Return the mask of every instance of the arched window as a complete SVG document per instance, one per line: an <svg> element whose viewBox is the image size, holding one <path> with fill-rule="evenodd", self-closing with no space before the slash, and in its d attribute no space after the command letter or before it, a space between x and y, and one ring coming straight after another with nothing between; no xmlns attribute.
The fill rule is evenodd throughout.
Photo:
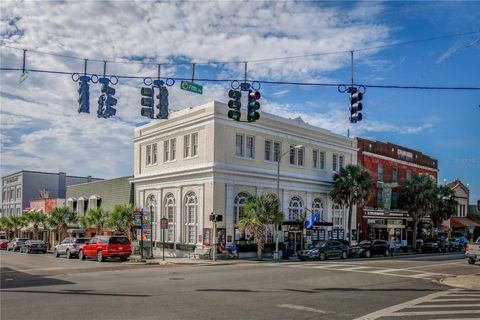
<svg viewBox="0 0 480 320"><path fill-rule="evenodd" d="M304 213L304 209L303 202L301 198L297 196L295 196L291 198L289 205L289 220L301 220L305 217L303 215Z"/></svg>
<svg viewBox="0 0 480 320"><path fill-rule="evenodd" d="M312 212L317 213L318 211L319 215L319 220L324 221L325 221L324 211L324 207L323 202L320 198L316 198L313 200L312 207Z"/></svg>
<svg viewBox="0 0 480 320"><path fill-rule="evenodd" d="M333 225L335 226L339 226L343 225L343 216L342 211L339 205L338 204L334 204L333 206L332 204L333 221Z"/></svg>
<svg viewBox="0 0 480 320"><path fill-rule="evenodd" d="M238 225L240 220L243 218L243 207L245 203L250 196L251 195L245 192L241 192L239 193L238 193L234 200L234 225Z"/></svg>
<svg viewBox="0 0 480 320"><path fill-rule="evenodd" d="M176 207L174 195L170 193L165 196L164 204L165 202L165 208L164 215L163 217L168 219L167 241L170 242L174 242L175 236L174 238L175 232L175 224L176 226L175 215Z"/></svg>
<svg viewBox="0 0 480 320"><path fill-rule="evenodd" d="M185 197L185 208L184 241L190 244L195 244L197 235L196 229L197 219L197 206L198 206L196 194L193 192L189 192Z"/></svg>
<svg viewBox="0 0 480 320"><path fill-rule="evenodd" d="M152 194L146 198L145 207L149 212L152 211L155 213L156 201L155 196Z"/></svg>

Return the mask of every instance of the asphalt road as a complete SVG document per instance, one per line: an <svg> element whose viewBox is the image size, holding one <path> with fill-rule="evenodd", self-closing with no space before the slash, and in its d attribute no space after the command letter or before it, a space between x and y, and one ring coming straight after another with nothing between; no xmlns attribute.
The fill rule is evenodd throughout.
<svg viewBox="0 0 480 320"><path fill-rule="evenodd" d="M331 260L324 262L289 262L276 264L269 262L255 262L230 265L186 266L173 265L163 266L130 265L114 261L102 263L54 258L50 255L31 255L8 252L1 252L1 319L196 319L436 319L480 319L480 293L453 289L438 284L434 281L448 275L480 273L480 265L468 265L462 254L431 255L369 259Z"/></svg>

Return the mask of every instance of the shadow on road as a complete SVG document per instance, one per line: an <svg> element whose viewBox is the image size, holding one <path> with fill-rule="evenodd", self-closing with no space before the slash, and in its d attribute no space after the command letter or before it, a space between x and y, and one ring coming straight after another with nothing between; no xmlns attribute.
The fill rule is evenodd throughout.
<svg viewBox="0 0 480 320"><path fill-rule="evenodd" d="M3 292L14 292L18 293L19 292L23 293L48 294L72 295L77 295L96 296L119 297L131 297L135 298L136 297L141 298L150 297L150 295L140 294L122 294L108 293L88 292L91 290L71 290L53 291L31 290L7 290Z"/></svg>
<svg viewBox="0 0 480 320"><path fill-rule="evenodd" d="M194 291L212 292L252 292L250 293L257 292L265 292L263 291L254 290L244 289L197 289Z"/></svg>
<svg viewBox="0 0 480 320"><path fill-rule="evenodd" d="M37 275L33 275L15 270L10 268L5 267L1 267L0 270L1 279L0 280L0 287L2 290L5 289L28 287L47 286L72 284L72 282L50 278L43 276Z"/></svg>

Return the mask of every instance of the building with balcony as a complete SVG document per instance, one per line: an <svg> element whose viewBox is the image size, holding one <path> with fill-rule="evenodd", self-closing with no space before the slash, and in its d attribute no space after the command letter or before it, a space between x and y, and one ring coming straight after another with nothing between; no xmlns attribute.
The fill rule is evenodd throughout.
<svg viewBox="0 0 480 320"><path fill-rule="evenodd" d="M357 209L357 225L360 232L360 239L377 239L390 240L394 239L399 243L405 245L411 245L413 240L413 223L406 211L401 209L400 201L402 186L414 176L420 174L428 174L437 182L438 168L438 161L418 151L412 149L387 142L374 141L357 137L358 153L358 163L370 172L376 187L373 195L366 205ZM429 218L422 222L421 228L429 229Z"/></svg>
<svg viewBox="0 0 480 320"><path fill-rule="evenodd" d="M299 118L289 119L262 112L260 119L253 123L233 121L227 117L228 107L224 104L216 101L200 106L186 109L173 113L168 120L157 120L135 129L134 146L134 178L136 207L154 211L154 221L164 217L169 221L165 239L175 247L208 247L212 242L212 224L209 220L210 213L223 214L223 221L217 224L219 240L228 244L253 242L253 236L240 229L239 222L243 215L243 206L250 196L265 194L277 195L277 165L279 164L279 189L278 194L285 221L280 236L281 241L293 241L298 249L304 242L332 238L346 238L347 215L345 209L332 202L328 194L331 190L332 175L345 165L357 162L356 140L310 125ZM304 230L304 220L309 218L312 210L322 214L312 230ZM274 227L269 227L265 235L267 243L274 243ZM160 225L154 222L154 240L160 241Z"/></svg>

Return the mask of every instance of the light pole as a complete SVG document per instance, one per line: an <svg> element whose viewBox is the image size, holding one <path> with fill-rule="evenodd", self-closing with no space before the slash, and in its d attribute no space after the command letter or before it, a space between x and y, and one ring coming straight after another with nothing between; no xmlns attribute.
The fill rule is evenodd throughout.
<svg viewBox="0 0 480 320"><path fill-rule="evenodd" d="M277 152L278 157L277 166L277 197L280 212L282 212L282 203L280 199L280 190L279 186L280 180L280 164L282 157L288 153L293 149L303 148L303 145L297 145L293 147L291 147L286 151L283 153ZM279 236L278 225L276 221L275 225L276 239L274 257L274 261L279 261Z"/></svg>

